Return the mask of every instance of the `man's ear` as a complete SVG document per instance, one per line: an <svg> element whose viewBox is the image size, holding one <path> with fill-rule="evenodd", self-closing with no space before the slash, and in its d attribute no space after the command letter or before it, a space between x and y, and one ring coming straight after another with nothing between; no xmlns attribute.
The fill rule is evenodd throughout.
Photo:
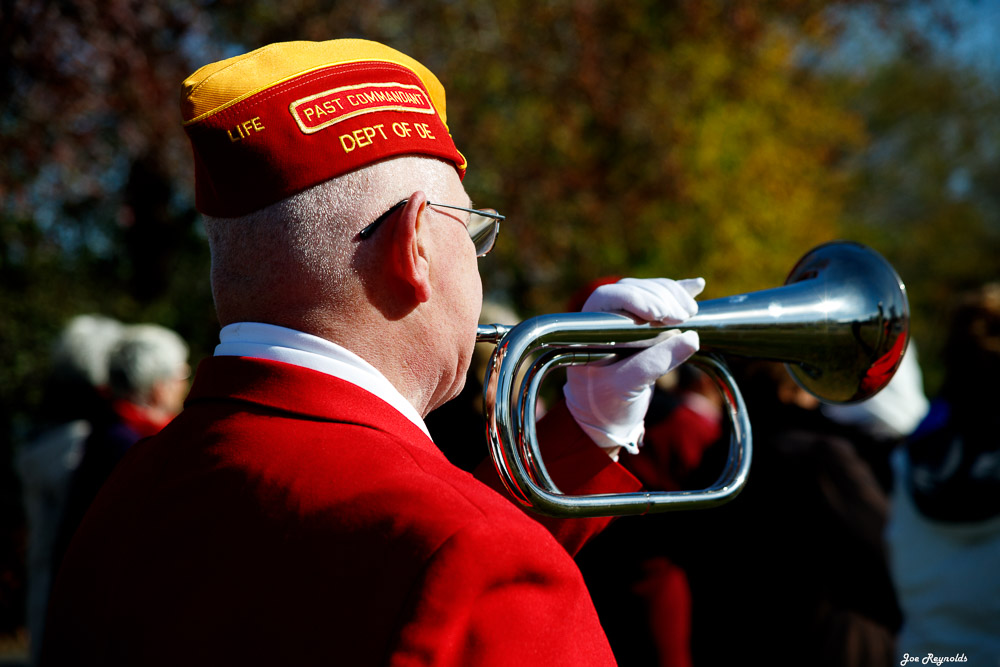
<svg viewBox="0 0 1000 667"><path fill-rule="evenodd" d="M416 300L420 303L428 302L431 292L429 262L424 241L423 228L425 221L426 197L423 192L415 192L409 199L391 226L391 241L393 269L399 279L411 286Z"/></svg>

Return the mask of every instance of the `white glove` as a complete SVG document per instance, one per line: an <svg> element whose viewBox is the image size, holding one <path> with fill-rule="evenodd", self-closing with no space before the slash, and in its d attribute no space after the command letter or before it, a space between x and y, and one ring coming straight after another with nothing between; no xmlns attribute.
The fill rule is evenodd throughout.
<svg viewBox="0 0 1000 667"><path fill-rule="evenodd" d="M616 461L619 448L624 447L631 453L637 453L644 434L644 418L652 397L652 385L661 376L676 368L699 349L699 339L696 331L675 332L664 340L623 360L605 365L595 364L568 367L564 392L568 408L579 426ZM616 283L598 287L582 307L583 312L626 312L641 320L657 325L680 324L697 312L698 306L694 298L704 289L705 281L701 278L683 280L626 278Z"/></svg>

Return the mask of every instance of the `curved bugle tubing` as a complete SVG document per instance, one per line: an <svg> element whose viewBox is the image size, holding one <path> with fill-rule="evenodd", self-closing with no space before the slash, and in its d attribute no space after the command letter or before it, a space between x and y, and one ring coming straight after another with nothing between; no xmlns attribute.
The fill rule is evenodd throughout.
<svg viewBox="0 0 1000 667"><path fill-rule="evenodd" d="M629 316L607 313L566 313L533 317L515 326L487 325L478 327L477 341L497 344L485 378L484 405L491 455L506 488L521 503L540 514L563 517L615 516L709 507L724 503L736 496L748 478L753 441L747 414L739 389L718 353L785 362L794 380L823 402L855 402L872 396L888 383L902 359L908 337L909 311L905 287L893 268L876 252L857 243L835 242L816 247L799 260L782 287L701 302L697 314L678 327L660 327L637 323ZM536 396L544 376L555 367L615 359L656 343L674 329L698 331L702 350L690 360L708 373L722 393L732 428L727 464L715 485L698 491L642 492L615 494L565 495L555 486L542 460L534 430ZM523 366L527 369L518 388L516 380Z"/></svg>

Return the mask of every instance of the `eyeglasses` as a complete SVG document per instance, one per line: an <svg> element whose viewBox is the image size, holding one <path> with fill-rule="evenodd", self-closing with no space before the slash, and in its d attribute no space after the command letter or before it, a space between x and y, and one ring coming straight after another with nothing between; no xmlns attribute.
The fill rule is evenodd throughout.
<svg viewBox="0 0 1000 667"><path fill-rule="evenodd" d="M492 250L499 230L499 224L506 218L493 209L474 209L428 202L426 205L463 211L470 214L466 228L476 248L477 257L482 257ZM358 236L363 240L370 238L380 225L406 204L408 200L402 200L393 206L360 231Z"/></svg>

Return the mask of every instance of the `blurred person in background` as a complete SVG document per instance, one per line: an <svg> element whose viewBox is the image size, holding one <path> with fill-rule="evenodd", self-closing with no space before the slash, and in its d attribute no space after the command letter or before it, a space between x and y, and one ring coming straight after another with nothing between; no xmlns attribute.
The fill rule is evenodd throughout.
<svg viewBox="0 0 1000 667"><path fill-rule="evenodd" d="M39 431L17 455L16 465L21 482L28 529L27 559L28 579L27 612L31 663L36 664L42 639L45 614L53 569L53 551L66 502L71 478L83 455L85 442L92 432L94 422L106 413L109 377L108 356L122 333L122 324L115 319L93 314L85 314L71 318L52 345L50 374L45 385Z"/></svg>
<svg viewBox="0 0 1000 667"><path fill-rule="evenodd" d="M700 483L692 480L710 447L717 443L724 434L723 405L721 394L709 376L692 364L685 364L671 374L671 383L658 382L658 391L670 402L659 415L647 415L647 429L643 444L636 456L627 458L623 464L649 489L672 491L696 487Z"/></svg>
<svg viewBox="0 0 1000 667"><path fill-rule="evenodd" d="M821 414L818 401L795 382L782 364L766 361L730 359L734 375L746 402L755 441L751 476L742 494L718 512L679 518L689 524L688 540L678 540L678 559L688 571L693 601L692 647L695 665L716 665L736 651L746 658L758 658L772 665L850 665L895 665L893 648L901 617L891 583L882 536L888 511L887 499L868 464L857 453L857 443L842 437L840 429ZM761 600L768 600L767 611L760 611Z"/></svg>
<svg viewBox="0 0 1000 667"><path fill-rule="evenodd" d="M685 364L671 374L674 380L673 386L660 388L660 394L675 398L672 406L659 420L647 415L648 428L640 453L625 460L624 466L643 482L644 488L660 491L674 491L707 488L716 478L705 479L704 469L714 467L706 461L714 450L721 452L720 441L725 433L722 396L709 376L692 364ZM691 590L684 568L664 555L652 555L638 563L640 573L631 591L638 596L647 610L647 619L658 665L662 667L686 667L692 664L691 647ZM648 537L648 529L635 522L633 528Z"/></svg>
<svg viewBox="0 0 1000 667"><path fill-rule="evenodd" d="M582 569L622 665L655 665L665 667L689 667L693 664L691 652L692 609L691 589L684 568L664 553L660 523L649 523L650 517L622 517L584 551L580 559ZM674 491L705 488L715 480L719 472L706 457L716 450L725 432L721 394L707 375L692 364L685 364L657 382L656 394L646 418L647 430L637 454L623 458L622 464L643 483L643 488L654 491ZM623 543L635 557L623 562L620 556Z"/></svg>
<svg viewBox="0 0 1000 667"><path fill-rule="evenodd" d="M54 545L52 567L55 574L74 534L94 498L115 467L129 448L141 439L156 434L181 411L188 388L190 369L188 362L188 346L178 334L161 326L150 324L125 326L108 354L108 399L104 409L93 417L80 462L72 474L59 529Z"/></svg>
<svg viewBox="0 0 1000 667"><path fill-rule="evenodd" d="M821 415L817 400L798 386L779 363L729 358L729 365L745 400L753 434L753 465L745 488L732 502L706 511L669 513L642 518L641 525L625 516L587 547L626 551L648 564L647 570L619 583L619 589L631 587L631 601L620 595L603 598L595 591L595 602L623 667L667 663L670 654L684 659L683 639L686 617L664 612L652 603L671 596L683 606L688 590L676 586L678 579L662 566L664 557L684 570L690 593L690 662L696 667L712 667L737 660L770 665L895 666L894 641L900 618L882 538L888 510L887 499L866 462L856 453L854 444L839 435L840 428ZM694 477L715 480L722 467L712 447ZM673 623L670 646L654 635L653 623Z"/></svg>
<svg viewBox="0 0 1000 667"><path fill-rule="evenodd" d="M952 314L944 354L945 376L939 396L933 401L927 416L905 444L894 452L892 463L896 479L890 523L886 534L891 556L892 573L905 619L896 651L901 665L904 655L922 660L928 656L960 657L969 664L996 664L1000 657L1000 413L1000 283L990 283L960 297Z"/></svg>

